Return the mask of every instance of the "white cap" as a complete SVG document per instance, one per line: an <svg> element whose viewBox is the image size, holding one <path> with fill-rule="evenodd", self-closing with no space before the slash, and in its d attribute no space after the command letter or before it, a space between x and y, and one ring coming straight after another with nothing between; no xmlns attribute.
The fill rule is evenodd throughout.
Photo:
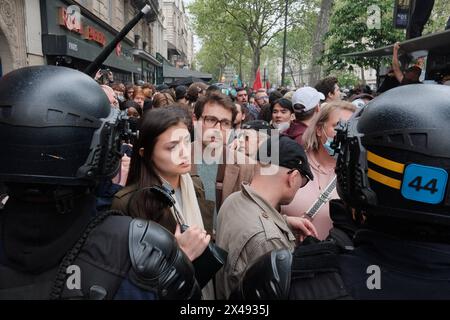
<svg viewBox="0 0 450 320"><path fill-rule="evenodd" d="M295 111L298 112L298 111L307 112L315 108L319 104L321 100L326 100L325 95L318 91L314 88L310 87L304 87L299 89L293 94L292 101L293 106ZM305 109L300 110L295 107L296 104L304 105Z"/></svg>

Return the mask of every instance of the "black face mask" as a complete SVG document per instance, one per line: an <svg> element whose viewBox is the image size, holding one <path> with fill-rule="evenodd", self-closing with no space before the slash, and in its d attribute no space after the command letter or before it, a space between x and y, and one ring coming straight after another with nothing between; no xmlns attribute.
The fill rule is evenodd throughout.
<svg viewBox="0 0 450 320"><path fill-rule="evenodd" d="M95 205L95 197L91 195L84 195L74 201L73 211L63 214L59 213L55 203L42 203L21 201L13 197L9 200L0 215L0 249L2 253L0 259L7 260L2 262L17 270L37 274L58 266L64 256L73 246L83 233L87 225L96 212Z"/></svg>

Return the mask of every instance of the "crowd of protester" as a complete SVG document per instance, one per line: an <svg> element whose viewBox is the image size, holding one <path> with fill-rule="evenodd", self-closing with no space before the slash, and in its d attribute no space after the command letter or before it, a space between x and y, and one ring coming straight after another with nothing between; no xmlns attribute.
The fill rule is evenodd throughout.
<svg viewBox="0 0 450 320"><path fill-rule="evenodd" d="M117 176L99 191L99 207L120 210L126 215L155 221L174 234L180 247L191 261L199 257L212 241L228 252L227 262L214 279L203 288L204 299L228 298L241 279L247 267L266 252L281 248L293 249L298 241L309 235L325 240L332 226L329 207L323 204L317 212L310 211L327 190L325 203L339 197L334 186L336 159L331 147L338 122L350 119L355 111L364 106L378 94L364 84L342 92L336 77L323 78L313 87L305 86L292 91L286 88L253 90L243 87L227 90L201 82L193 83L189 86L154 85L146 83L139 86L114 82L112 74L104 82L99 72L96 77L112 107L125 111L139 129L139 135L128 141L123 141L121 170ZM266 165L260 158L260 150L264 147L269 150L274 138L279 140L278 172L265 174ZM155 185L164 185L173 191L179 216L150 189ZM394 74L399 86L418 82L418 71L408 69L402 78L394 62ZM182 234L179 223L191 226ZM1 204L8 200L4 197Z"/></svg>
<svg viewBox="0 0 450 320"><path fill-rule="evenodd" d="M311 234L325 240L332 226L328 205L324 205L312 215L310 210L326 189L330 188L326 202L339 197L334 186L336 159L331 144L336 133L334 129L339 122L349 120L354 112L363 107L378 95L392 87L419 82L420 73L415 66L401 73L396 55L398 48L396 44L392 72L384 81L389 83L391 75L398 81L382 85L378 93L365 84L341 91L337 77L325 77L313 87L306 86L292 90L282 87L270 90L241 87L228 90L201 82L192 83L189 87L145 84L136 86L113 83L101 85L113 106L127 111L129 117L136 118L140 126L140 138L125 143L121 173L112 181L125 187L115 194L112 207L132 216L156 221L174 233L181 247L192 260L201 254L209 241L217 241L229 254L228 262L218 274L214 287L212 282L204 296L209 299L228 297L233 290L248 265L264 253L277 248L292 248L298 238L292 232L303 237ZM263 167L258 158L258 150L273 137L274 132L284 141L279 150L279 165L290 174L281 176L260 174ZM148 189L151 185L166 183L172 187L185 222L191 226L188 232L181 234L173 215ZM293 161L308 162L311 169L310 173L292 165ZM211 160L204 156L208 150L220 150L220 155L212 153ZM299 175L301 182L299 186L293 175ZM248 211L256 212L252 217ZM201 237L204 232L209 237Z"/></svg>

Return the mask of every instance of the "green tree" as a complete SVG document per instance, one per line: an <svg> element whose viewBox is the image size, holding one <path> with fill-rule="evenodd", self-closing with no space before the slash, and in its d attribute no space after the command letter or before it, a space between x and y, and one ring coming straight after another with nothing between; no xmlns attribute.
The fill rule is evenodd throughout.
<svg viewBox="0 0 450 320"><path fill-rule="evenodd" d="M318 15L317 22L314 29L313 42L311 48L311 55L309 71L309 77L308 81L310 85L315 85L322 76L323 71L319 63L318 63L321 57L325 47L324 38L329 29L329 23L332 10L335 0L320 0L320 10Z"/></svg>
<svg viewBox="0 0 450 320"><path fill-rule="evenodd" d="M342 72L337 72L336 76L337 76L339 84L342 88L349 88L357 86L360 82L360 80L354 73L346 71L340 71Z"/></svg>
<svg viewBox="0 0 450 320"><path fill-rule="evenodd" d="M425 28L424 34L435 33L433 32L444 31L446 23L450 15L450 2L447 0L436 0L431 16Z"/></svg>
<svg viewBox="0 0 450 320"><path fill-rule="evenodd" d="M229 18L225 12L210 12L209 8L205 6L205 0L198 0L188 7L190 13L192 17L193 27L197 36L202 39L203 45L197 57L197 62L201 65L204 72L210 72L219 77L222 70L227 66L233 66L235 70L239 73L240 78L244 79L246 75L246 71L250 62L250 51L245 36L236 29L229 26L216 26L211 20L213 15L216 20L225 21Z"/></svg>
<svg viewBox="0 0 450 320"><path fill-rule="evenodd" d="M276 35L280 33L284 28L284 22L285 4L288 3L289 20L287 24L292 25L301 21L305 6L310 0L305 0L301 2L297 0L196 0L188 7L193 17L195 29L198 36L203 39L204 43L211 40L217 31L228 34L229 33L238 37L243 36L251 54L252 67L251 68L251 81L253 81L257 69L260 65L262 51L269 45ZM234 45L237 49L241 50L245 49L240 42L235 42ZM234 60L238 57L234 55Z"/></svg>
<svg viewBox="0 0 450 320"><path fill-rule="evenodd" d="M289 74L295 87L307 82L307 79L304 77L307 65L311 59L311 49L313 41L315 25L316 25L318 16L316 8L318 3L311 2L311 7L309 10L305 11L303 23L292 26L288 31L287 36L287 58L286 73ZM280 58L282 57L283 41L283 33L276 36L273 46L276 48ZM295 78L298 73L299 77Z"/></svg>
<svg viewBox="0 0 450 320"><path fill-rule="evenodd" d="M394 2L391 0L338 0L335 5L334 11L331 18L329 31L326 36L327 48L320 62L328 66L328 72L332 70L345 70L353 71L353 66L356 65L362 68L369 67L376 69L378 79L381 62L381 58L350 58L341 56L347 53L365 51L389 45L405 38L404 32L393 28L393 18Z"/></svg>

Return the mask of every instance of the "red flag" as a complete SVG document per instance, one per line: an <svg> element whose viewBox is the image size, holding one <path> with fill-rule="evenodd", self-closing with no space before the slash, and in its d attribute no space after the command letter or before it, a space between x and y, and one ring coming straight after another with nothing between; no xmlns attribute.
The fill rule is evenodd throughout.
<svg viewBox="0 0 450 320"><path fill-rule="evenodd" d="M253 84L253 90L256 91L262 88L264 88L263 87L261 79L260 69L259 66L256 73L256 77L255 80Z"/></svg>
<svg viewBox="0 0 450 320"><path fill-rule="evenodd" d="M271 89L271 85L268 79L266 82L266 90L267 90Z"/></svg>

